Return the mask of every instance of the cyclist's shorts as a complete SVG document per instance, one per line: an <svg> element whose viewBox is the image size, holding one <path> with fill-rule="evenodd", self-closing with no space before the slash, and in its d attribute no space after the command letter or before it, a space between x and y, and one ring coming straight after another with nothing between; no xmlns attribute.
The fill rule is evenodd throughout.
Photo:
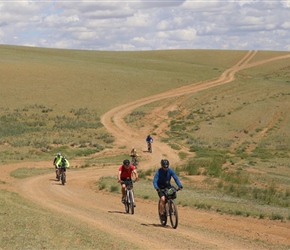
<svg viewBox="0 0 290 250"><path fill-rule="evenodd" d="M159 191L158 194L160 198L163 196L165 196L165 192L163 191Z"/></svg>
<svg viewBox="0 0 290 250"><path fill-rule="evenodd" d="M127 181L127 178L121 178L121 181L125 181L123 182ZM132 179L128 180L131 181L132 181Z"/></svg>

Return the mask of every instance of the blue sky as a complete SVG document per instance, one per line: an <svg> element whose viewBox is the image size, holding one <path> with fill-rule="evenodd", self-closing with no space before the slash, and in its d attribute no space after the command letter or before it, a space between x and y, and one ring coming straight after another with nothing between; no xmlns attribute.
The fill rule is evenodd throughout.
<svg viewBox="0 0 290 250"><path fill-rule="evenodd" d="M225 1L217 0L133 0L129 1L121 0L110 1L86 0L40 1L42 0L26 1L0 0L0 44L17 45L52 48L98 50L127 51L175 49L215 49L238 50L263 50L290 51L290 0L247 0L243 1L237 0L229 0Z"/></svg>

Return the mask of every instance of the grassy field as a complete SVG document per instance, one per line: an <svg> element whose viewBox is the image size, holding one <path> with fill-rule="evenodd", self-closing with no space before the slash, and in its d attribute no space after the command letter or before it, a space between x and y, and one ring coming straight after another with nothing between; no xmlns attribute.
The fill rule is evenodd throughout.
<svg viewBox="0 0 290 250"><path fill-rule="evenodd" d="M31 48L10 46L0 46L0 87L0 164L31 160L50 160L59 150L71 158L88 156L88 167L101 163L118 162L123 156L116 156L106 159L89 158L91 154L112 146L114 139L104 128L100 122L100 116L112 108L130 101L196 82L217 77L227 68L235 64L246 52L238 51L175 50L171 51L123 52L81 51ZM212 210L223 213L285 221L290 219L289 209L290 203L290 135L289 121L290 97L290 61L285 59L238 72L235 81L222 86L186 96L180 101L176 98L138 108L126 118L136 127L143 126L146 121L146 116L158 105L167 105L178 100L179 109L167 113L168 128L162 140L178 151L182 159L186 159L188 163L175 168L188 188L178 196L179 205ZM28 238L26 248L38 248L35 242L39 241L39 247L47 239L52 249L59 247L58 242L52 243L57 236L53 232L62 221L69 232L72 228L74 223L63 218L59 221L56 215L47 210L40 209L13 193L1 189L1 218L9 214L10 221L0 219L1 228L6 228L0 242L1 249L12 243L15 250L23 238ZM74 232L80 237L70 234L64 235L82 249L89 248L96 243L96 239L105 236L100 232L90 232L83 224ZM156 199L155 195L151 197L153 169L146 173L141 173L143 179L141 193L136 192L137 196L146 199ZM110 192L120 192L114 186L115 180L104 177L95 187ZM286 52L259 51L252 61L257 61L286 54ZM26 170L20 169L12 173L17 178L28 178ZM30 174L44 174L41 170L34 169ZM24 223L29 223L31 230L25 231ZM34 242L33 237L40 230L41 234ZM47 217L53 218L51 222L41 219ZM192 158L187 157L193 152L197 155ZM46 222L47 231L40 226ZM108 238L108 242L119 240ZM4 181L0 179L0 184L6 185ZM9 242L16 235L14 243Z"/></svg>
<svg viewBox="0 0 290 250"><path fill-rule="evenodd" d="M47 159L65 146L69 147L65 153L70 157L90 154L102 150L110 145L114 140L103 128L99 118L103 113L116 106L139 98L149 96L169 89L219 76L225 69L233 64L244 55L246 51L205 51L191 50L136 52L110 52L45 49L11 46L0 46L1 79L0 108L0 156L1 162L21 161L25 159Z"/></svg>

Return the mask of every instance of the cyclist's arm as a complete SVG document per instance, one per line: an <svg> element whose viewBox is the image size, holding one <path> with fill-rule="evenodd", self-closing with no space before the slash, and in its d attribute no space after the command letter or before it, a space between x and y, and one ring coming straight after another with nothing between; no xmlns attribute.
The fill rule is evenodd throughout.
<svg viewBox="0 0 290 250"><path fill-rule="evenodd" d="M138 174L135 168L132 172L134 175L136 180L137 178L138 180Z"/></svg>
<svg viewBox="0 0 290 250"><path fill-rule="evenodd" d="M159 189L158 184L159 175L159 171L157 170L154 176L153 183L153 185L156 190Z"/></svg>
<svg viewBox="0 0 290 250"><path fill-rule="evenodd" d="M66 160L66 166L68 169L70 165L68 160Z"/></svg>
<svg viewBox="0 0 290 250"><path fill-rule="evenodd" d="M120 170L119 169L118 176L118 181L121 181L121 175L122 171Z"/></svg>
<svg viewBox="0 0 290 250"><path fill-rule="evenodd" d="M183 187L178 177L174 171L172 169L171 171L171 175L173 178L177 186L181 188Z"/></svg>

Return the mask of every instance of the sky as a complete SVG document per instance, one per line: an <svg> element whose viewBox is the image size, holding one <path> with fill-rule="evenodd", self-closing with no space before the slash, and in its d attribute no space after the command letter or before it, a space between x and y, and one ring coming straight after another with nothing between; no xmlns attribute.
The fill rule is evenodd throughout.
<svg viewBox="0 0 290 250"><path fill-rule="evenodd" d="M66 49L121 51L134 51L180 49L256 50L290 51L290 0L198 0L110 0L66 0L44 1L40 0L28 1L0 0L0 44Z"/></svg>

